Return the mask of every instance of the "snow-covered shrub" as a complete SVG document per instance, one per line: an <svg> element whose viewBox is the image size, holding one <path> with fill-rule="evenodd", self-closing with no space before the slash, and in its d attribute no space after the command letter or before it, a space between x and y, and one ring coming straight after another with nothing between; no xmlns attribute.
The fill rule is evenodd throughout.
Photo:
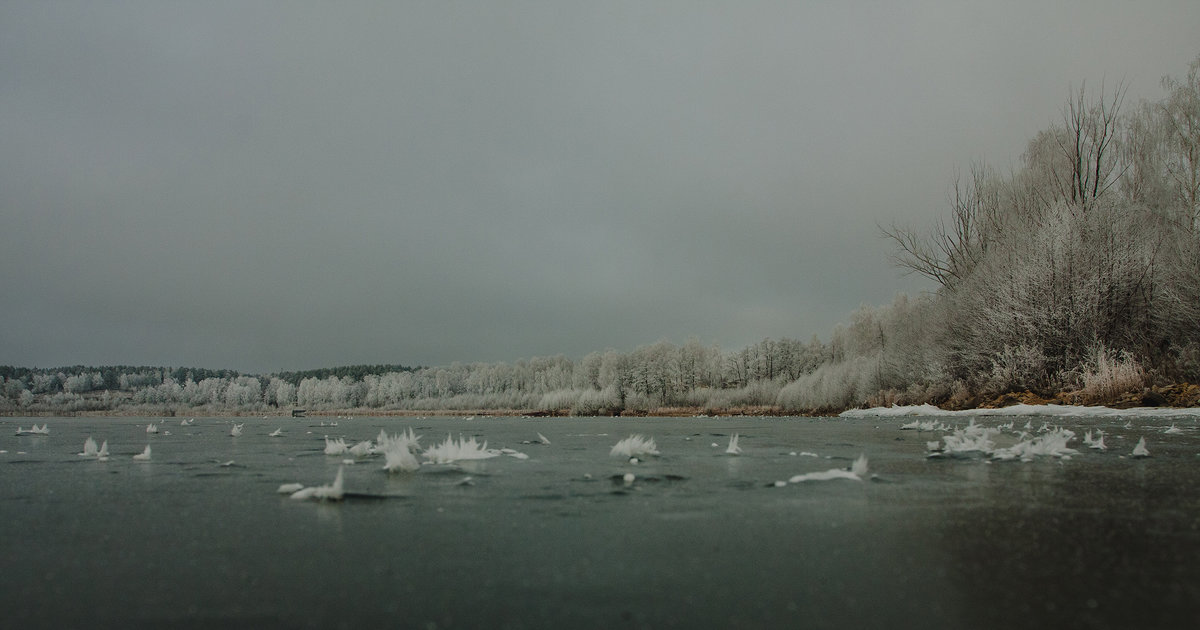
<svg viewBox="0 0 1200 630"><path fill-rule="evenodd" d="M1039 388L1045 383L1047 375L1047 360L1041 349L1034 346L1021 344L1016 346L1006 346L991 359L992 368L990 376L985 388L987 392L997 394L1035 389Z"/></svg>
<svg viewBox="0 0 1200 630"><path fill-rule="evenodd" d="M1134 356L1126 351L1117 352L1108 350L1103 344L1098 344L1094 350L1089 365L1084 368L1082 379L1083 385L1081 392L1083 403L1088 404L1108 401L1128 392L1141 389L1145 382L1145 374L1143 368Z"/></svg>
<svg viewBox="0 0 1200 630"><path fill-rule="evenodd" d="M574 407L582 392L578 390L568 389L558 389L546 393L542 395L536 408L541 411L553 412Z"/></svg>
<svg viewBox="0 0 1200 630"><path fill-rule="evenodd" d="M828 363L782 388L777 398L777 404L786 411L806 411L828 409L843 409L857 407L865 403L870 396L878 392L878 361L876 357L858 356L836 363Z"/></svg>
<svg viewBox="0 0 1200 630"><path fill-rule="evenodd" d="M581 392L571 410L571 414L575 416L588 416L609 415L620 411L620 398L615 388L611 386L602 390L588 389Z"/></svg>

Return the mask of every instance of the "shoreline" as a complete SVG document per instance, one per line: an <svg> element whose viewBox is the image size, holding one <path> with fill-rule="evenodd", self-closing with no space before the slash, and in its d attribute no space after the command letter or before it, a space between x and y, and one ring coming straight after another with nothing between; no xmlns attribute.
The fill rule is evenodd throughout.
<svg viewBox="0 0 1200 630"><path fill-rule="evenodd" d="M698 406L663 406L652 409L627 409L618 413L574 416L569 408L552 410L536 409L396 409L370 408L308 409L302 417L291 416L295 407L237 410L204 407L190 408L170 408L147 406L121 406L115 409L77 410L0 409L0 417L137 417L160 418L187 417L274 418L333 417L631 417L697 417L835 417L848 410L931 404L944 411L961 411L998 409L1018 405L1040 406L1057 405L1075 407L1105 407L1117 410L1135 408L1183 409L1200 407L1200 385L1183 382L1100 397L1085 398L1081 392L1066 392L1045 396L1028 391L1006 393L990 397L979 394L935 402L906 400L901 396L876 395L870 403L857 407L802 410L787 410L775 405L751 405L717 408Z"/></svg>
<svg viewBox="0 0 1200 630"><path fill-rule="evenodd" d="M243 411L196 409L170 411L142 409L124 409L68 412L62 411L49 411L23 412L12 410L0 411L0 418L59 418L92 417L175 418L199 417L218 418L258 418L263 419L302 420L306 418L361 418L365 417L424 418L434 417L453 418L534 418L542 417L567 418L707 418L763 417L833 418L846 411L900 407L905 406L897 404L889 406L857 407L840 410L822 410L802 412L786 411L776 407L754 407L712 410L698 407L666 407L650 411L641 410L635 411L627 410L619 414L591 416L574 416L568 410L488 410L478 409L456 410L388 410L356 408L307 411L304 416L291 416L291 409L284 412ZM1027 402L1005 398L1009 404L988 404L970 407L957 407L946 405L935 405L939 410L965 412L976 410L982 412L1020 405L1032 407L1069 407L1081 409L1107 408L1117 411L1129 409L1151 409L1166 410L1196 409L1199 405L1073 404L1055 400Z"/></svg>

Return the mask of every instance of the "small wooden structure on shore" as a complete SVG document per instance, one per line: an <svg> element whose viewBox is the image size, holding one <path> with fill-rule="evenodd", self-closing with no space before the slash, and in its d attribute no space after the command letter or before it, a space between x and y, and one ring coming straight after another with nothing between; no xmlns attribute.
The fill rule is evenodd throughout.
<svg viewBox="0 0 1200 630"><path fill-rule="evenodd" d="M305 417L306 409L293 409L291 413L292 417L302 418Z"/></svg>

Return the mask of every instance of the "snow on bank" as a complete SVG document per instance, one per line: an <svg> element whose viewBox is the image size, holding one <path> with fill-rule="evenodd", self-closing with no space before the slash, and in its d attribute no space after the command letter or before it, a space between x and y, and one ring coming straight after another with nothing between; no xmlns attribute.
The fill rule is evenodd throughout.
<svg viewBox="0 0 1200 630"><path fill-rule="evenodd" d="M1200 408L1183 408L1143 407L1124 409L1117 409L1100 406L1080 406L1051 404L1045 405L1019 404L1001 408L986 408L954 411L941 409L933 405L925 404L912 406L898 406L848 410L838 415L843 418L869 418L923 416L946 417L1017 416L1079 417L1094 418L1117 417L1185 417L1200 418Z"/></svg>

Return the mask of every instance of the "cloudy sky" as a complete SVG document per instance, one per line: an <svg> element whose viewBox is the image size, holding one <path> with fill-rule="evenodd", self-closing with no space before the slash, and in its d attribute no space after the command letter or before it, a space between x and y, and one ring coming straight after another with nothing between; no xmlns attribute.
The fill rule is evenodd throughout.
<svg viewBox="0 0 1200 630"><path fill-rule="evenodd" d="M122 364L180 365L270 371L362 363L445 364L455 361L506 361L694 338L733 350L766 337L824 337L857 306L931 288L891 267L878 222L924 223L944 210L954 171L980 158L1004 169L1017 165L1026 140L1056 119L1072 85L1128 82L1130 102L1161 97L1160 76L1181 76L1200 50L1200 2L562 2L151 2L5 2L0 5L0 364L35 366Z"/></svg>

